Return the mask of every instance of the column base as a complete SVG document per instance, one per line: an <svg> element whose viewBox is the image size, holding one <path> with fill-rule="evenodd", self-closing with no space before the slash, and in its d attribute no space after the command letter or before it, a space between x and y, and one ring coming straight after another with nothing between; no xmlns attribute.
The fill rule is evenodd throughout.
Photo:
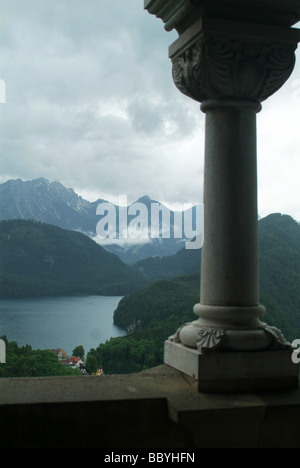
<svg viewBox="0 0 300 468"><path fill-rule="evenodd" d="M198 381L198 388L199 392L208 393L235 393L244 392L251 393L267 391L280 391L298 388L299 384L299 365L292 363L292 352L287 350L275 351L240 352L217 352L209 354L203 354L197 350L190 348L178 343L169 340L165 342L165 356L164 363L194 378Z"/></svg>
<svg viewBox="0 0 300 468"><path fill-rule="evenodd" d="M228 307L204 306L197 304L194 308L194 312L201 317L193 322L183 324L169 340L177 343L181 343L185 346L196 349L203 354L222 350L226 352L269 351L291 350L291 345L285 338L280 330L260 321L260 317L264 314L265 308L261 306L249 307Z"/></svg>

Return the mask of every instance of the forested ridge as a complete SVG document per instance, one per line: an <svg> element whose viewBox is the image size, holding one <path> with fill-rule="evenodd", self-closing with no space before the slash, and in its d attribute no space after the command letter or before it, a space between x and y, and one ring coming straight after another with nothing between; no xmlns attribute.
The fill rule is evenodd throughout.
<svg viewBox="0 0 300 468"><path fill-rule="evenodd" d="M78 232L65 230L55 226L32 221L15 220L0 222L0 298L71 295L93 295L122 296L143 287L147 282L130 267L126 265L115 255L108 252L85 235Z"/></svg>
<svg viewBox="0 0 300 468"><path fill-rule="evenodd" d="M300 225L294 219L286 215L274 214L262 219L259 223L259 247L260 269L260 283L262 300L266 303L272 301L277 307L281 309L290 325L294 328L300 328Z"/></svg>

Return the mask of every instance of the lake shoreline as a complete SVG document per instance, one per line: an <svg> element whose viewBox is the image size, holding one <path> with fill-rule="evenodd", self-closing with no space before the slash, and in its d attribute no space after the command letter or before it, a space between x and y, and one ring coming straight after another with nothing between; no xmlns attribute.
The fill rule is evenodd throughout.
<svg viewBox="0 0 300 468"><path fill-rule="evenodd" d="M28 298L0 298L0 336L6 335L9 341L16 341L19 346L29 345L34 349L50 349L63 348L69 356L76 346L83 345L86 354L93 348L115 337L125 336L128 332L114 324L113 319L114 313L123 296L108 296L86 295L70 296L48 296Z"/></svg>

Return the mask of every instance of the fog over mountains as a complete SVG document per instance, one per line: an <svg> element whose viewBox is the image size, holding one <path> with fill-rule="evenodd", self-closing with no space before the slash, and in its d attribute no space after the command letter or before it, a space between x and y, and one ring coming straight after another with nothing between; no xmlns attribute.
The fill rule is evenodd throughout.
<svg viewBox="0 0 300 468"><path fill-rule="evenodd" d="M102 240L96 239L96 228L101 218L97 213L97 208L100 203L109 203L101 198L93 202L85 200L71 188L67 188L59 182L51 182L43 178L40 178L32 181L10 180L0 185L0 220L11 220L15 219L32 220L54 225L62 228L81 232L96 240L107 250L118 255L124 262L131 264L148 257L157 256L161 257L174 254L184 247L186 239L174 238L174 213L163 206L163 208L169 217L171 233L170 238L140 239L125 239L119 240L115 243L112 239ZM150 213L152 204L160 203L150 199L147 195L136 201L148 208L148 219L149 231L151 227L151 218ZM117 225L119 227L119 206L112 205L116 211ZM195 216L193 211L192 221L193 229L195 226ZM128 224L135 217L129 215Z"/></svg>

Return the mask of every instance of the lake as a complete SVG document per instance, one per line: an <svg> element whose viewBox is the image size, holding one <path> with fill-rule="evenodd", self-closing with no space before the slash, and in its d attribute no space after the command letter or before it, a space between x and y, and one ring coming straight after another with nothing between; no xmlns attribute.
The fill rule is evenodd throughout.
<svg viewBox="0 0 300 468"><path fill-rule="evenodd" d="M17 299L0 299L0 336L6 335L9 341L17 341L19 346L29 344L34 349L50 349L63 348L69 356L77 345L83 345L86 354L92 348L98 347L100 343L104 343L112 337L125 336L126 332L113 324L113 315L122 297L84 296L86 297L68 297Z"/></svg>

